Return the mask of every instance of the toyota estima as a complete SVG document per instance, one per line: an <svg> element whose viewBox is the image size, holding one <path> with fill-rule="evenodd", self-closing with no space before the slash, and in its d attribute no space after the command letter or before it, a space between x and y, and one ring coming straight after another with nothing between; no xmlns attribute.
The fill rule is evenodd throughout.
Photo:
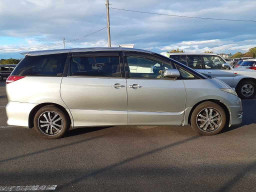
<svg viewBox="0 0 256 192"><path fill-rule="evenodd" d="M29 52L18 65L6 81L6 87L9 101L7 106L8 124L33 128L41 135L48 138L61 138L70 128L115 125L190 125L197 132L202 135L213 135L219 133L223 128L242 123L242 110L241 101L237 96L234 90L220 80L210 79L188 67L176 61L152 52L142 50L123 48L89 48L87 49L71 49Z"/></svg>

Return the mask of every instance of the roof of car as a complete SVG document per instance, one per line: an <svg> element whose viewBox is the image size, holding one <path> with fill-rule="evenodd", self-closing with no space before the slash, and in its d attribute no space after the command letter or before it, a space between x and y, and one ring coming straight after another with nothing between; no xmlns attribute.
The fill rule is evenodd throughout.
<svg viewBox="0 0 256 192"><path fill-rule="evenodd" d="M167 53L170 55L216 55L218 54L210 53Z"/></svg>
<svg viewBox="0 0 256 192"><path fill-rule="evenodd" d="M256 59L245 59L247 60L243 60L246 61L256 61Z"/></svg>
<svg viewBox="0 0 256 192"><path fill-rule="evenodd" d="M152 52L144 50L131 48L115 47L110 47L112 48L106 47L98 47L94 48L81 48L65 49L47 50L37 51L25 52L21 54L26 55L33 56L44 55L55 54L66 53L83 52L90 52L107 51L132 51L139 52L148 53L152 54Z"/></svg>

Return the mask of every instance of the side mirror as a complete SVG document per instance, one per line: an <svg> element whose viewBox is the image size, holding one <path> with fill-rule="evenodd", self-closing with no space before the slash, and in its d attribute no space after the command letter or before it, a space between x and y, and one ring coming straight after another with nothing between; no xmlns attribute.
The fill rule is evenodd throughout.
<svg viewBox="0 0 256 192"><path fill-rule="evenodd" d="M176 78L180 77L180 73L179 70L175 69L167 69L169 70L165 70L163 76L166 78Z"/></svg>
<svg viewBox="0 0 256 192"><path fill-rule="evenodd" d="M231 67L228 63L224 63L223 65L222 63L222 68L226 70L230 70L231 68Z"/></svg>

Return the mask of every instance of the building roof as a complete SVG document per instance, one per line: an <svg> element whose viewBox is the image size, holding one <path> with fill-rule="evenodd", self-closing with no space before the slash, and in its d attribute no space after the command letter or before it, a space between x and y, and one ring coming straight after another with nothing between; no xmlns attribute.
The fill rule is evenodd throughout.
<svg viewBox="0 0 256 192"><path fill-rule="evenodd" d="M132 51L139 52L148 53L152 54L152 52L144 50L138 49L129 48L117 47L110 47L112 48L106 47L97 47L95 48L83 48L65 49L47 50L37 51L25 52L21 54L26 55L33 56L44 55L55 54L66 53L83 52L90 52L107 51Z"/></svg>

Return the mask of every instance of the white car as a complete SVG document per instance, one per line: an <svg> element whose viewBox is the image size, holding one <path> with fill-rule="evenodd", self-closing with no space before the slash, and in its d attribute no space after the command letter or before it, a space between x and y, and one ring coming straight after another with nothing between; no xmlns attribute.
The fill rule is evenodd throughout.
<svg viewBox="0 0 256 192"><path fill-rule="evenodd" d="M254 99L256 92L256 72L255 70L239 68L233 68L228 64L226 62L223 58L215 54L200 54L178 53L163 53L161 54L184 64L196 70L201 73L213 78L217 78L221 80L230 86L235 89L240 98L245 99Z"/></svg>

